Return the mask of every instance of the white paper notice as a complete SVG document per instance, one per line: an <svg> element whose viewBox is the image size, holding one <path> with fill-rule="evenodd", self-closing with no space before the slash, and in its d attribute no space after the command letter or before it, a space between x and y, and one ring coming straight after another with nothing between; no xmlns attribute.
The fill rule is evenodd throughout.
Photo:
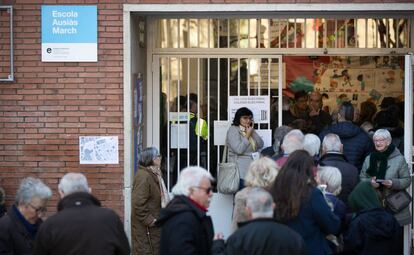
<svg viewBox="0 0 414 255"><path fill-rule="evenodd" d="M173 148L179 148L184 149L188 147L188 125L186 124L171 124L171 130L170 135L171 139L171 143L170 147Z"/></svg>
<svg viewBox="0 0 414 255"><path fill-rule="evenodd" d="M269 96L230 96L228 102L228 115L229 113L228 120L232 121L237 110L242 107L246 107L252 111L255 123L269 123L270 119L270 100Z"/></svg>
<svg viewBox="0 0 414 255"><path fill-rule="evenodd" d="M272 145L272 131L270 130L265 129L261 130L255 130L256 133L261 137L264 142L264 144L263 148L264 148L268 147Z"/></svg>
<svg viewBox="0 0 414 255"><path fill-rule="evenodd" d="M227 121L214 121L214 145L218 146L219 145L225 145L227 132L230 126L231 126L231 122Z"/></svg>
<svg viewBox="0 0 414 255"><path fill-rule="evenodd" d="M119 152L118 143L118 136L79 136L79 152L80 164L119 164L119 159L118 150Z"/></svg>

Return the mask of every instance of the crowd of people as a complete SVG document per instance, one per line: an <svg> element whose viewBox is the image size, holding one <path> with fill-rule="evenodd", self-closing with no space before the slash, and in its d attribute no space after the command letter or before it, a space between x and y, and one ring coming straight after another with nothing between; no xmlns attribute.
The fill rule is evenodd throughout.
<svg viewBox="0 0 414 255"><path fill-rule="evenodd" d="M408 206L397 211L387 205L386 200L389 195L408 188L411 184L410 170L400 149L403 138L392 135L400 132L401 125L387 128L379 124L382 115L389 117L397 110L390 98L381 104L381 110L377 113L369 103L363 104L368 110L361 109L357 122L354 107L349 101L342 102L335 114L335 123L322 109L320 93L314 92L309 95L301 93L296 96L298 101L289 112L292 123L275 128L272 147L263 148L263 141L256 131L251 110L244 107L239 109L227 134L226 142L230 162L235 162L240 173L239 190L235 195L232 218L232 233L225 241L222 233L215 233L208 211L214 190L214 179L210 172L199 166L189 166L181 170L170 196L162 177L160 152L154 147L145 148L140 154L137 173L134 178L132 191L131 238L131 250L120 218L110 209L101 207L100 201L92 195L85 176L80 173L68 173L61 178L58 185L60 200L57 207L59 211L43 222L43 217L52 194L51 189L39 179L30 177L23 179L17 192L15 202L4 216L0 218L0 254L109 254L158 254L165 255L188 254L237 255L274 254L286 255L373 254L403 254L403 226L411 223L411 216ZM296 125L298 121L311 125L299 130Z"/></svg>

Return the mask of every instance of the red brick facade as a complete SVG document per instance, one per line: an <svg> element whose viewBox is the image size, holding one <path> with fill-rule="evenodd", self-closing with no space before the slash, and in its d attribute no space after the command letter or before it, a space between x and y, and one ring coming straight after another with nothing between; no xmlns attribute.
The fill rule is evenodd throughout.
<svg viewBox="0 0 414 255"><path fill-rule="evenodd" d="M108 207L115 209L119 214L123 216L123 170L123 16L123 3L133 4L186 3L335 3L381 3L412 2L412 0L393 1L389 0L378 1L370 0L298 0L294 1L284 0L133 0L23 0L9 1L5 0L2 5L14 5L14 50L15 82L0 82L0 186L4 187L7 193L7 205L11 204L19 181L25 176L34 176L43 179L54 190L54 197L49 206L50 211L54 211L57 199L57 184L60 177L66 172L79 171L86 174L95 195ZM41 46L40 9L42 4L90 4L98 6L98 63L41 63ZM79 165L78 138L82 135L119 135L119 151L120 165Z"/></svg>

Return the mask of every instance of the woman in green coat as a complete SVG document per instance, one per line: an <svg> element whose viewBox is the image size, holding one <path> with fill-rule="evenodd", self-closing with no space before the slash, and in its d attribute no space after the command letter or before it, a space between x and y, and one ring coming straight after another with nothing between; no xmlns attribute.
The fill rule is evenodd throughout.
<svg viewBox="0 0 414 255"><path fill-rule="evenodd" d="M374 133L373 140L376 151L371 153L365 160L360 175L361 181L369 181L374 188L379 189L383 199L388 195L408 188L411 183L410 171L404 157L396 147L392 143L392 137L388 130L384 129L379 129ZM412 218L408 207L394 215L400 226L410 224Z"/></svg>
<svg viewBox="0 0 414 255"><path fill-rule="evenodd" d="M161 208L165 207L169 200L168 192L165 186L160 169L161 161L161 157L157 149L153 147L145 148L140 154L139 163L139 168L134 179L132 193L132 213L131 217L132 231L132 237L133 255L154 255L159 254L160 228L155 226L156 218L158 218Z"/></svg>

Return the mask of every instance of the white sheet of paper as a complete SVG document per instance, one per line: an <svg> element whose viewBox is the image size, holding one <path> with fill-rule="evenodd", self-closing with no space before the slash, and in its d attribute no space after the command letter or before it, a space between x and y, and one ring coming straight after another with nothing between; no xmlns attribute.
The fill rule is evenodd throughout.
<svg viewBox="0 0 414 255"><path fill-rule="evenodd" d="M268 147L272 145L272 131L270 130L265 129L261 130L255 130L256 133L261 137L264 142L264 144L263 148L264 148Z"/></svg>
<svg viewBox="0 0 414 255"><path fill-rule="evenodd" d="M231 122L229 121L214 121L214 145L218 146L219 145L225 145L227 132L230 126L231 126Z"/></svg>
<svg viewBox="0 0 414 255"><path fill-rule="evenodd" d="M270 96L230 96L228 102L228 115L229 113L228 120L232 121L237 110L242 107L246 107L252 111L255 123L269 123L270 119Z"/></svg>
<svg viewBox="0 0 414 255"><path fill-rule="evenodd" d="M171 141L170 148L174 148L175 149L179 147L179 148L184 149L182 148L187 148L188 144L188 137L187 139L188 133L188 124L171 124L171 128L170 137ZM179 143L178 141L179 138Z"/></svg>
<svg viewBox="0 0 414 255"><path fill-rule="evenodd" d="M79 154L80 164L119 164L119 159L118 136L79 136Z"/></svg>

